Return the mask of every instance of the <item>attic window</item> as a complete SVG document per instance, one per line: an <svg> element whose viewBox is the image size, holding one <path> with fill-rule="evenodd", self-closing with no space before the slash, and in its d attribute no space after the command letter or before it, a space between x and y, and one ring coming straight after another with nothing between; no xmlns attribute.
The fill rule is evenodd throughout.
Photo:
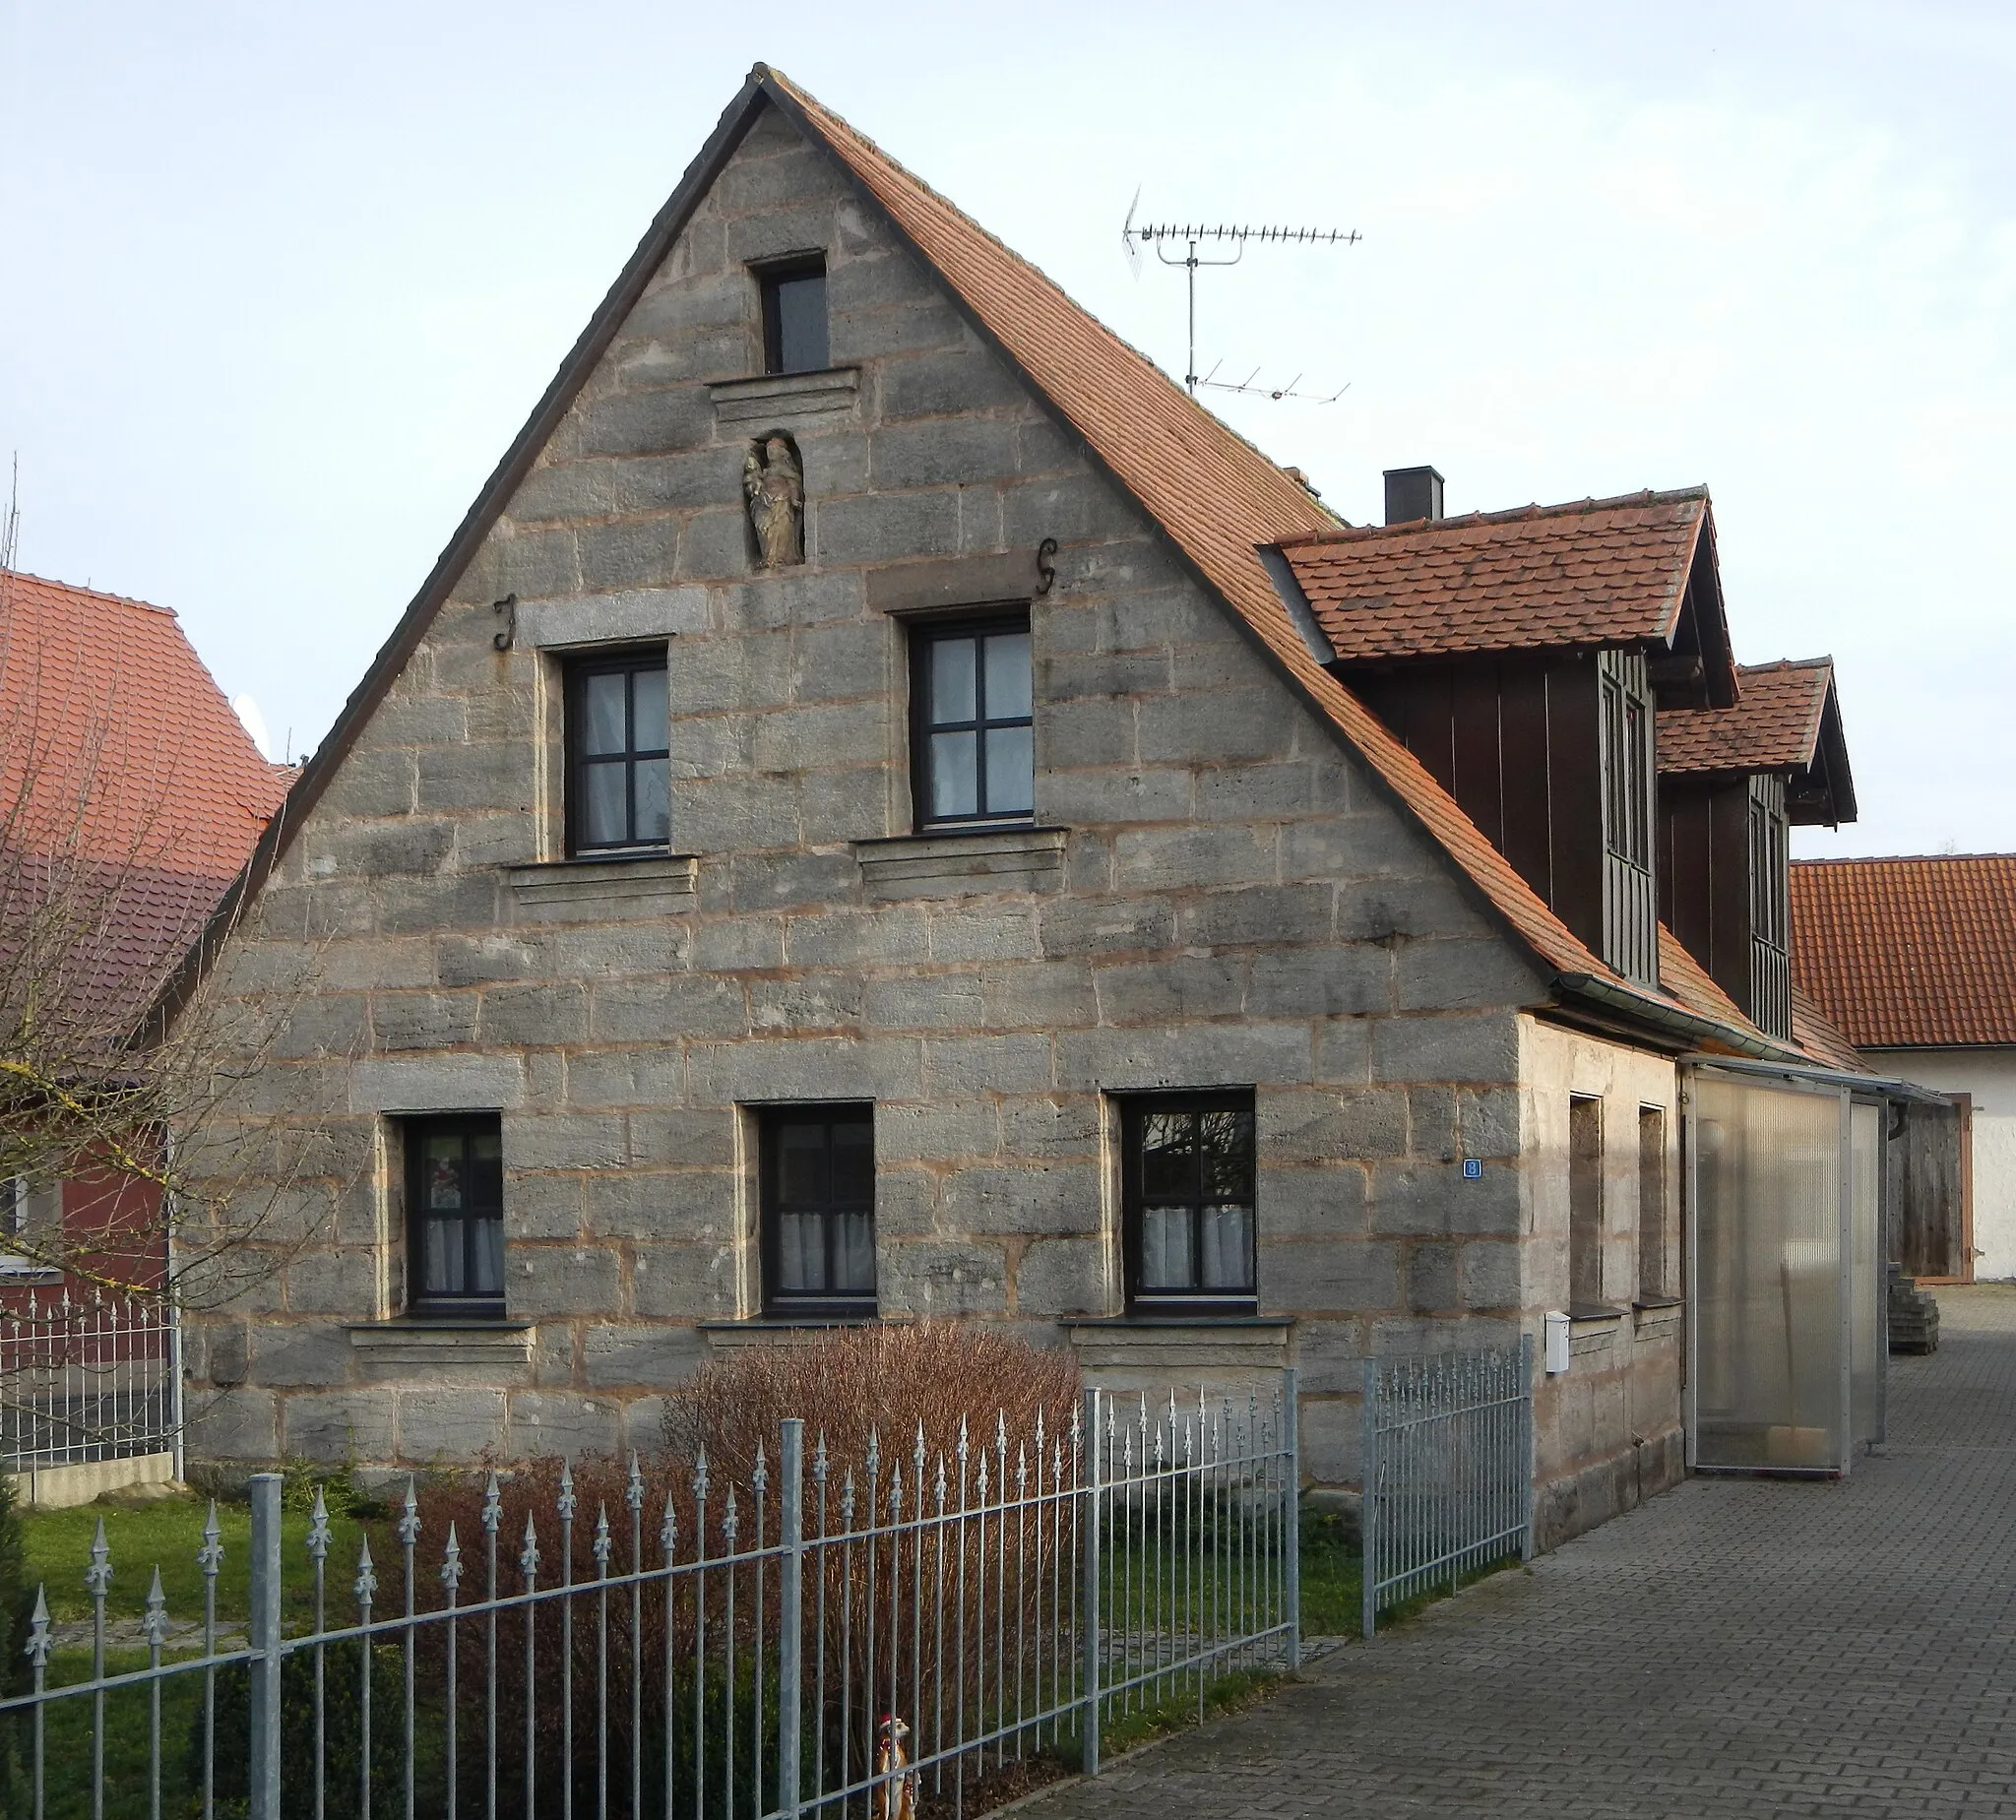
<svg viewBox="0 0 2016 1820"><path fill-rule="evenodd" d="M816 255L759 269L758 274L762 296L765 373L779 375L826 370L830 363L825 263L823 257Z"/></svg>

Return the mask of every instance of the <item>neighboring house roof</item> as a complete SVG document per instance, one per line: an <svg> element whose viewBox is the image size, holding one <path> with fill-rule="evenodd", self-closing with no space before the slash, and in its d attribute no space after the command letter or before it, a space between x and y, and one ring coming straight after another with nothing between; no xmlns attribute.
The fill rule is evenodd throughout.
<svg viewBox="0 0 2016 1820"><path fill-rule="evenodd" d="M1796 981L1858 1048L2016 1045L2016 854L1797 861L1790 869Z"/></svg>
<svg viewBox="0 0 2016 1820"><path fill-rule="evenodd" d="M1657 722L1658 769L1663 776L1689 777L1784 772L1792 775L1795 821L1837 824L1856 820L1857 806L1839 712L1832 659L1820 658L1738 667L1739 700L1732 708L1661 711Z"/></svg>
<svg viewBox="0 0 2016 1820"><path fill-rule="evenodd" d="M1322 662L1291 616L1260 552L1269 545L1338 533L1340 525L1299 482L1203 408L1156 366L1074 303L1059 287L795 85L759 63L623 271L300 780L249 877L278 857L572 403L761 106L772 103L832 154L862 195L882 211L981 335L1016 366L1232 609L1293 689L1345 738L1448 854L1539 961L1573 989L1597 990L1608 1011L1671 1018L1676 1001L1617 976L1577 939L1413 755ZM1707 519L1705 494L1664 496L1684 526L1670 533L1691 548ZM1739 1017L1691 1034L1748 1048L1779 1047ZM1645 612L1662 627L1674 622L1677 602Z"/></svg>
<svg viewBox="0 0 2016 1820"><path fill-rule="evenodd" d="M1791 992L1793 1037L1801 1049L1823 1064L1847 1071L1868 1071L1869 1064L1836 1026L1826 1018L1816 1000L1799 986L1793 985Z"/></svg>
<svg viewBox="0 0 2016 1820"><path fill-rule="evenodd" d="M1707 490L1699 487L1387 526L1338 529L1284 547L1284 554L1340 661L1353 662L1556 648L1671 643L1679 629L1698 551L1713 530ZM1718 594L1704 628L1710 661L1728 661Z"/></svg>
<svg viewBox="0 0 2016 1820"><path fill-rule="evenodd" d="M89 989L122 1001L151 989L160 970L184 949L245 862L293 775L266 763L167 608L12 571L0 571L0 841L12 853L5 889L48 902L61 890L94 924Z"/></svg>

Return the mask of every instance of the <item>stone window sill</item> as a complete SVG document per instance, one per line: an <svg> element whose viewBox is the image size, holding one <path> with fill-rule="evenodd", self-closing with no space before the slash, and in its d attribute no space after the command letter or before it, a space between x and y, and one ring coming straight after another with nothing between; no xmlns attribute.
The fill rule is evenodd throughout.
<svg viewBox="0 0 2016 1820"><path fill-rule="evenodd" d="M706 1320L696 1324L714 1349L730 1349L754 1346L813 1345L835 1330L909 1324L914 1317L864 1312L856 1314L805 1315L798 1317L767 1316L728 1320Z"/></svg>
<svg viewBox="0 0 2016 1820"><path fill-rule="evenodd" d="M1065 1319L1060 1323L1084 1369L1130 1373L1159 1370L1187 1375L1191 1390L1197 1388L1195 1374L1228 1371L1278 1371L1289 1362L1289 1341L1294 1324L1291 1319L1250 1315L1135 1316Z"/></svg>
<svg viewBox="0 0 2016 1820"><path fill-rule="evenodd" d="M1061 887L1067 830L1058 826L988 825L852 843L866 897L871 901L1018 892L1053 892Z"/></svg>
<svg viewBox="0 0 2016 1820"><path fill-rule="evenodd" d="M1575 1304L1570 1307L1570 1354L1574 1356L1609 1351L1614 1346L1627 1312L1620 1308L1597 1304Z"/></svg>
<svg viewBox="0 0 2016 1820"><path fill-rule="evenodd" d="M350 1349L367 1377L443 1377L445 1381L460 1383L525 1372L531 1362L536 1333L535 1324L496 1318L417 1316L385 1322L347 1324Z"/></svg>
<svg viewBox="0 0 2016 1820"><path fill-rule="evenodd" d="M1648 1340L1664 1339L1677 1332L1682 1324L1685 1303L1676 1298L1659 1298L1635 1302L1633 1306L1634 1331L1637 1338Z"/></svg>
<svg viewBox="0 0 2016 1820"><path fill-rule="evenodd" d="M708 388L718 425L784 424L796 417L853 411L858 396L858 368L841 367L806 373L766 375L711 383Z"/></svg>
<svg viewBox="0 0 2016 1820"><path fill-rule="evenodd" d="M695 890L697 859L692 854L625 852L506 868L514 910L532 920L614 919L676 912L688 909Z"/></svg>

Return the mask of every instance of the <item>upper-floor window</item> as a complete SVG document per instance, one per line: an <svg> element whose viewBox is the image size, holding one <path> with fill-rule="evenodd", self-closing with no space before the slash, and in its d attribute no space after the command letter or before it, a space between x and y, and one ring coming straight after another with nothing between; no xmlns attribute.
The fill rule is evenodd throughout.
<svg viewBox="0 0 2016 1820"><path fill-rule="evenodd" d="M1250 1311L1255 1299L1255 1146L1253 1095L1238 1091L1131 1098L1122 1103L1123 1241L1130 1303L1149 1309L1161 1306L1191 1310Z"/></svg>
<svg viewBox="0 0 2016 1820"><path fill-rule="evenodd" d="M1789 944L1789 855L1787 823L1781 800L1782 784L1778 791L1753 787L1747 806L1752 935L1774 950L1785 952Z"/></svg>
<svg viewBox="0 0 2016 1820"><path fill-rule="evenodd" d="M569 850L583 854L669 845L667 667L663 650L649 653L579 659L569 669L567 731Z"/></svg>
<svg viewBox="0 0 2016 1820"><path fill-rule="evenodd" d="M38 1182L24 1176L0 1178L0 1277L18 1278L56 1274L47 1259L60 1256L63 1248L63 1196L61 1180ZM15 1244L28 1245L28 1254L11 1248Z"/></svg>
<svg viewBox="0 0 2016 1820"><path fill-rule="evenodd" d="M492 1113L410 1119L405 1128L408 1185L408 1302L416 1313L502 1314L504 1303L500 1119Z"/></svg>
<svg viewBox="0 0 2016 1820"><path fill-rule="evenodd" d="M758 275L762 297L765 373L784 374L819 371L830 366L826 275L824 257L814 256L763 268Z"/></svg>
<svg viewBox="0 0 2016 1820"><path fill-rule="evenodd" d="M940 826L1030 817L1034 802L1033 691L1029 619L1026 614L920 629L914 635L914 796L920 826Z"/></svg>
<svg viewBox="0 0 2016 1820"><path fill-rule="evenodd" d="M771 1313L874 1314L876 1303L874 1222L875 1169L872 1106L858 1103L779 1107L764 1110L759 1163L765 1303Z"/></svg>
<svg viewBox="0 0 2016 1820"><path fill-rule="evenodd" d="M1605 836L1607 852L1641 869L1650 870L1653 794L1652 711L1643 659L1633 654L1605 653L1600 672L1601 734Z"/></svg>

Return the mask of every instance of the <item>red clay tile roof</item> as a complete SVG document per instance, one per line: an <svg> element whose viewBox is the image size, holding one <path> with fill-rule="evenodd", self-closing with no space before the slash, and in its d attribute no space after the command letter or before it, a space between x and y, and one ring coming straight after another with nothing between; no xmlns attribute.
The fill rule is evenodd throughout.
<svg viewBox="0 0 2016 1820"><path fill-rule="evenodd" d="M1795 862L1790 871L1796 981L1858 1048L2016 1044L2016 854L1931 856Z"/></svg>
<svg viewBox="0 0 2016 1820"><path fill-rule="evenodd" d="M127 981L151 977L185 945L219 902L284 794L289 774L265 762L168 609L16 572L0 570L0 836L25 861L9 876L10 893L88 868L93 911L109 925L92 970L97 990L125 991Z"/></svg>
<svg viewBox="0 0 2016 1820"><path fill-rule="evenodd" d="M1401 524L1340 530L1283 549L1321 627L1345 661L1567 646L1609 645L1670 639L1678 623L1694 553L1711 509L1704 488Z"/></svg>
<svg viewBox="0 0 2016 1820"><path fill-rule="evenodd" d="M1821 658L1737 667L1740 698L1732 708L1662 711L1657 718L1658 768L1666 776L1787 771L1811 766L1818 752L1823 713L1833 680L1832 659Z"/></svg>
<svg viewBox="0 0 2016 1820"><path fill-rule="evenodd" d="M1791 995L1793 1036L1798 1046L1823 1065L1850 1071L1869 1072L1871 1064L1853 1045L1842 1032L1824 1016L1816 1000L1797 985L1793 985Z"/></svg>

